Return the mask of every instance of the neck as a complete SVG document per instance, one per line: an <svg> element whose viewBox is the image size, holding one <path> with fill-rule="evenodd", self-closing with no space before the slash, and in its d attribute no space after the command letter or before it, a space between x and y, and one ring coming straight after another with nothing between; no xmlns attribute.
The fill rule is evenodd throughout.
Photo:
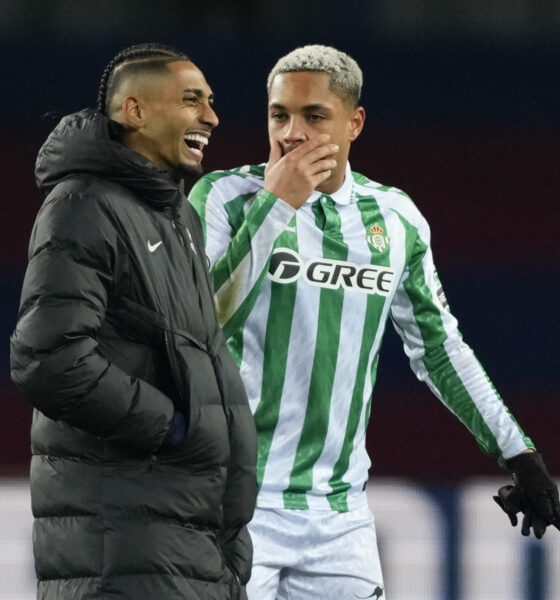
<svg viewBox="0 0 560 600"><path fill-rule="evenodd" d="M317 185L316 190L322 193L327 194L332 194L339 190L342 186L344 182L345 178L346 166L346 161L344 165L341 169L336 169L332 175L318 186Z"/></svg>
<svg viewBox="0 0 560 600"><path fill-rule="evenodd" d="M129 130L125 129L122 135L121 139L122 143L130 149L148 159L161 168L163 168L154 158L149 151L145 148L145 144L139 138L137 132L133 130Z"/></svg>

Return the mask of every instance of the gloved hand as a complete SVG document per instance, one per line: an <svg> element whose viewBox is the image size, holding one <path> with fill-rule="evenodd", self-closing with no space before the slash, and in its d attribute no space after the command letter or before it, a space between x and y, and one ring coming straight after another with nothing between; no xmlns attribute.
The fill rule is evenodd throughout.
<svg viewBox="0 0 560 600"><path fill-rule="evenodd" d="M185 436L186 428L186 424L185 419L182 413L176 411L173 416L170 427L162 443L162 446L177 446L182 442Z"/></svg>
<svg viewBox="0 0 560 600"><path fill-rule="evenodd" d="M548 525L553 525L560 530L560 505L558 488L550 476L540 454L536 452L521 453L505 462L507 468L512 474L514 485L507 485L500 488L494 499L509 517L512 525L517 526L517 513L522 512L524 516L521 531L522 535L529 537L531 526L537 539L542 538Z"/></svg>

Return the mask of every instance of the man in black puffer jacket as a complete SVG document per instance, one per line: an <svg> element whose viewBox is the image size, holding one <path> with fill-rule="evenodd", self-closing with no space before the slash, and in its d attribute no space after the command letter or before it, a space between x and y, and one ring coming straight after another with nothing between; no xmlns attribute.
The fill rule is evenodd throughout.
<svg viewBox="0 0 560 600"><path fill-rule="evenodd" d="M245 526L252 516L256 493L256 434L242 383L217 323L206 269L201 226L183 192L182 176L199 176L202 150L218 121L211 105L213 95L200 70L183 54L153 43L125 49L109 64L102 78L98 110L85 110L62 119L39 152L36 170L38 184L48 195L38 215L31 239L18 323L11 340L12 378L33 404L31 483L35 556L39 599L220 600L245 598L244 586L250 575L251 543Z"/></svg>

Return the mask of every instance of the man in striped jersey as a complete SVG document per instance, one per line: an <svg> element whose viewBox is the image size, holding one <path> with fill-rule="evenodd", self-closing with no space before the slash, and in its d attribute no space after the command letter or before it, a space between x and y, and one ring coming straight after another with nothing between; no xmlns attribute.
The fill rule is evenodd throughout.
<svg viewBox="0 0 560 600"><path fill-rule="evenodd" d="M383 186L351 170L348 161L350 146L363 129L365 110L358 105L363 75L353 59L331 47L305 46L280 59L268 77L270 158L267 165L251 166L208 174L197 183L189 197L202 218L219 316L248 393L259 436L258 476L260 487L257 510L251 528L255 551L253 573L248 589L251 600L373 597L383 593L383 581L376 548L375 532L364 492L370 461L365 448L365 435L382 335L389 316L401 337L413 370L473 433L483 450L505 462L514 474L516 485L502 488L497 499L513 521L520 510L525 514L523 533L528 534L531 527L539 538L550 523L560 524L558 493L530 439L524 435L458 331L456 319L450 313L433 264L428 225L409 197L398 189Z"/></svg>

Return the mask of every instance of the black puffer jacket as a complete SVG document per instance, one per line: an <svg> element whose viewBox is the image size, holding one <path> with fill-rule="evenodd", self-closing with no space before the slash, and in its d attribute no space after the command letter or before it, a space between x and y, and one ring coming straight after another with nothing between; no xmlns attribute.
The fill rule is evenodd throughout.
<svg viewBox="0 0 560 600"><path fill-rule="evenodd" d="M251 562L251 543L245 526L252 516L256 493L256 435L242 383L216 321L206 270L201 227L181 188L168 174L118 142L118 126L95 112L86 110L62 119L40 151L36 171L38 183L48 193L33 230L18 323L11 341L12 378L33 404L31 485L38 598L46 600L81 599L179 600L243 598ZM175 448L162 443L176 409L187 416L188 428L184 442Z"/></svg>

